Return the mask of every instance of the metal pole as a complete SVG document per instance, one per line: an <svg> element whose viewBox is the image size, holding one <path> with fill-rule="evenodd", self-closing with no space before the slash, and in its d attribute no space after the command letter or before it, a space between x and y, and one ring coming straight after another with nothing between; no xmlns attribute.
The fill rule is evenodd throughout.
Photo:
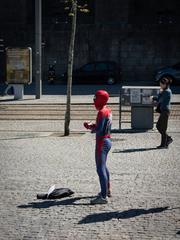
<svg viewBox="0 0 180 240"><path fill-rule="evenodd" d="M42 68L41 70L42 62L42 52L41 48L42 38L42 0L34 0L35 2L35 80L36 88L35 86L36 95L36 99L40 99L42 94Z"/></svg>
<svg viewBox="0 0 180 240"><path fill-rule="evenodd" d="M122 116L121 118L122 110L122 98L121 100L122 94L122 86L120 87L119 98L119 130L121 130Z"/></svg>

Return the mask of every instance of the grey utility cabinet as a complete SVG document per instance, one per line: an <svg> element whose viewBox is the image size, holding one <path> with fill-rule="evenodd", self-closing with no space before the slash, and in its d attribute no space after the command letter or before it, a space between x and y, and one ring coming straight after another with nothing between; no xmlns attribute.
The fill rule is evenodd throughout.
<svg viewBox="0 0 180 240"><path fill-rule="evenodd" d="M158 95L159 91L159 87L151 86L122 86L121 93L121 104L128 105L132 106L131 107L131 128L134 129L151 129L153 128L154 118L154 113L153 115L154 109L154 103L151 101L150 96L154 96Z"/></svg>

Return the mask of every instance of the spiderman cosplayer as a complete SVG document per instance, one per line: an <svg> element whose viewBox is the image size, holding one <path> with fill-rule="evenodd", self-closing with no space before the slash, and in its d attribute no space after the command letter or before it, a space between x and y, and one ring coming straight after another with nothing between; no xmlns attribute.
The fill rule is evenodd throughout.
<svg viewBox="0 0 180 240"><path fill-rule="evenodd" d="M84 123L84 127L91 130L92 133L96 133L96 144L95 155L97 174L98 174L100 183L101 191L97 197L97 198L91 201L92 204L101 204L106 203L108 202L107 197L107 196L111 197L110 182L110 176L109 171L106 165L107 156L112 144L111 145L110 135L112 122L112 118L111 109L106 106L106 104L109 98L109 94L106 91L102 90L98 90L95 95L94 98L94 104L98 112L96 121L96 125L90 122L86 122Z"/></svg>

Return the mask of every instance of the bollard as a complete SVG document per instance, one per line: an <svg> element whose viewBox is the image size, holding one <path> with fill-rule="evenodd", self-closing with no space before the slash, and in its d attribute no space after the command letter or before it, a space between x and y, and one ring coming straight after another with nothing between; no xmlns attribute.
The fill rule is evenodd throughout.
<svg viewBox="0 0 180 240"><path fill-rule="evenodd" d="M13 84L14 94L14 99L17 100L23 99L24 91L24 85L22 84Z"/></svg>

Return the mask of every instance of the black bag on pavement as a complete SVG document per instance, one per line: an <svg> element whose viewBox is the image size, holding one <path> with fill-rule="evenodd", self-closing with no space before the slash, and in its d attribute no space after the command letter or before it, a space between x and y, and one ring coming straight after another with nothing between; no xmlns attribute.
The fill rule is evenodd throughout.
<svg viewBox="0 0 180 240"><path fill-rule="evenodd" d="M67 197L75 193L70 189L68 188L55 188L48 196L48 193L41 193L37 194L37 199L57 199Z"/></svg>

